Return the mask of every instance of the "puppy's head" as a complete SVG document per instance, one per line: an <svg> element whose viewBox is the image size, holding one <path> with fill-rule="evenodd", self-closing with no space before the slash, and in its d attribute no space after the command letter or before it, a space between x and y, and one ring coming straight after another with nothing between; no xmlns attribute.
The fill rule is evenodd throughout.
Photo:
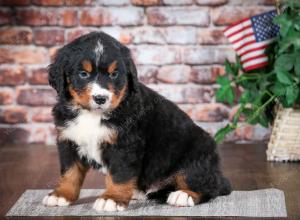
<svg viewBox="0 0 300 220"><path fill-rule="evenodd" d="M110 36L102 32L93 32L77 39L60 49L57 54L54 61L49 67L49 83L57 92L60 99L67 100L80 107L90 110L110 111L118 107L121 102L130 94L136 92L137 74L129 49Z"/></svg>

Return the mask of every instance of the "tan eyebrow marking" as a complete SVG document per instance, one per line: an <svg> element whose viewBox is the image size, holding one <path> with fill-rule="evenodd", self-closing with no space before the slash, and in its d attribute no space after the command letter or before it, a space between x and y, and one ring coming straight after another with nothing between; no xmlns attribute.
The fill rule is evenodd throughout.
<svg viewBox="0 0 300 220"><path fill-rule="evenodd" d="M117 61L116 60L114 61L109 65L108 69L108 73L111 73L109 74L113 73L117 66Z"/></svg>
<svg viewBox="0 0 300 220"><path fill-rule="evenodd" d="M90 61L88 60L83 60L82 65L83 65L83 69L87 72L89 73L92 72L92 65Z"/></svg>

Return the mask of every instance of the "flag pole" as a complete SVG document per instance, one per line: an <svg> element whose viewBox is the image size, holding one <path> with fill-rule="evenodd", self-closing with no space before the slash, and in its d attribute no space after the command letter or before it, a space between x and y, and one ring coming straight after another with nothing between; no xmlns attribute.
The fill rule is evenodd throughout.
<svg viewBox="0 0 300 220"><path fill-rule="evenodd" d="M277 13L279 16L281 12L280 11L280 0L275 0L276 7L277 11Z"/></svg>

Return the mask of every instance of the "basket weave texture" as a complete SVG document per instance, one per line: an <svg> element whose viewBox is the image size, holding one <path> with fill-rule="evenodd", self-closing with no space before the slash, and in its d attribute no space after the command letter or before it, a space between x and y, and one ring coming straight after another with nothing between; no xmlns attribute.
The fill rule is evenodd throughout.
<svg viewBox="0 0 300 220"><path fill-rule="evenodd" d="M279 107L276 116L272 132L268 146L267 153L267 159L270 161L300 161L300 108L287 108Z"/></svg>

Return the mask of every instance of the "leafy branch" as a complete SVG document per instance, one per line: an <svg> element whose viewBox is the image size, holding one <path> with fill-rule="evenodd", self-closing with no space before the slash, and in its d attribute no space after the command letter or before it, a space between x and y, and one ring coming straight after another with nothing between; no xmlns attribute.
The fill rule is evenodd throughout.
<svg viewBox="0 0 300 220"><path fill-rule="evenodd" d="M290 0L283 2L283 13L275 18L273 22L280 26L280 32L274 43L273 43L265 50L269 58L269 62L267 67L257 70L248 72L244 72L239 57L236 57L236 62L230 63L227 59L225 62L225 69L226 75L217 77L217 82L220 86L216 93L217 101L223 102L230 105L239 104L237 112L231 122L217 132L215 136L216 141L219 142L223 140L227 134L233 131L238 127L238 123L241 116L245 117L245 122L252 125L257 124L267 127L274 121L274 106L278 103L286 108L292 107L300 103L300 3ZM237 95L241 92L241 95Z"/></svg>

